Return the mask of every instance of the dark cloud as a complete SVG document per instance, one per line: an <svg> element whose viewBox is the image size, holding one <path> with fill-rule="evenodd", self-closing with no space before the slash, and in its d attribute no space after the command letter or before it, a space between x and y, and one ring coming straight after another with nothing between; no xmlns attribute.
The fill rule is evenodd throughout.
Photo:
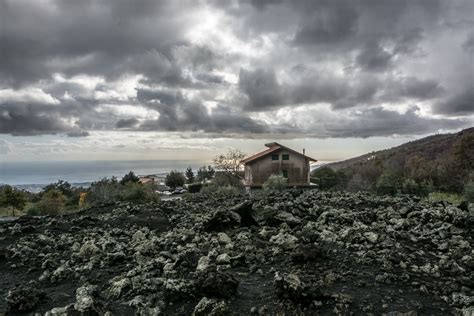
<svg viewBox="0 0 474 316"><path fill-rule="evenodd" d="M402 135L425 134L435 133L442 130L449 130L461 128L469 126L470 121L429 118L425 118L418 115L419 107L413 106L405 113L401 114L395 111L388 110L378 107L355 112L348 118L333 122L327 122L326 126L326 131L330 137L370 137L375 135L382 136Z"/></svg>
<svg viewBox="0 0 474 316"><path fill-rule="evenodd" d="M384 70L392 64L393 55L382 47L379 43L374 42L370 42L365 46L357 56L356 60L358 65L367 70L380 71Z"/></svg>
<svg viewBox="0 0 474 316"><path fill-rule="evenodd" d="M276 133L314 135L299 124L273 124L303 107L327 106L336 113L329 121L318 121L319 126L312 126L320 135L345 136L352 134L363 137L370 135L415 134L462 126L467 121L449 116L473 116L472 57L474 42L471 14L474 2L467 0L446 1L436 0L389 0L369 1L317 0L171 1L138 0L68 1L21 1L7 0L2 3L0 18L2 22L0 61L0 133L16 135L63 134L70 136L86 136L92 130L117 130L202 131L210 135L227 135ZM403 105L419 103L425 113L435 112L438 118L421 117L414 109L402 114L381 109L381 105ZM134 106L139 116L126 112ZM266 115L275 119L259 120Z"/></svg>
<svg viewBox="0 0 474 316"><path fill-rule="evenodd" d="M302 24L296 33L294 38L294 42L299 45L311 45L336 43L346 39L355 34L357 30L357 24L358 14L354 7L348 2L344 4L339 1L315 1L313 6L307 12L309 13L302 22Z"/></svg>
<svg viewBox="0 0 474 316"><path fill-rule="evenodd" d="M134 118L129 118L131 119L121 119L116 123L116 127L120 129L123 128L130 128L135 127L139 123L138 119Z"/></svg>
<svg viewBox="0 0 474 316"><path fill-rule="evenodd" d="M56 114L52 111L46 111L43 109L35 109L36 106L42 106L40 105L18 105L4 104L0 106L0 133L16 135L27 135L50 134L65 132L71 129L62 119L60 115Z"/></svg>
<svg viewBox="0 0 474 316"><path fill-rule="evenodd" d="M474 114L474 84L471 88L464 91L444 101L437 103L434 107L434 111L437 113L456 116L463 115L470 115Z"/></svg>
<svg viewBox="0 0 474 316"><path fill-rule="evenodd" d="M67 135L69 137L85 137L90 136L89 132L85 131L70 131L72 132L68 132Z"/></svg>
<svg viewBox="0 0 474 316"><path fill-rule="evenodd" d="M248 102L247 107L254 110L262 110L270 108L276 105L281 105L282 103L283 94L282 87L278 84L274 70L257 69L253 71L249 71L241 68L239 75L239 88L245 93L248 98Z"/></svg>

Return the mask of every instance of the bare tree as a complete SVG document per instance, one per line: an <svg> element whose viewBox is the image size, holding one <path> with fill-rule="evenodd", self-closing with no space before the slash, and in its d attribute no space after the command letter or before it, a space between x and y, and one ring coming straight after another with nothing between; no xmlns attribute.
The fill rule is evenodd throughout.
<svg viewBox="0 0 474 316"><path fill-rule="evenodd" d="M240 184L241 178L240 173L242 165L242 161L246 155L241 151L237 149L231 149L225 154L221 154L215 157L213 161L217 172L223 176L228 180L230 185L236 186Z"/></svg>

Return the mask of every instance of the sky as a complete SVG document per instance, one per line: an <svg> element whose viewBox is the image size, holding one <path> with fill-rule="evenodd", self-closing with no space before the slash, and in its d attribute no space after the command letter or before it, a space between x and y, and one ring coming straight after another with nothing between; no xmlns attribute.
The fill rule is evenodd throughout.
<svg viewBox="0 0 474 316"><path fill-rule="evenodd" d="M218 153L237 147L249 154L263 149L266 142L277 141L306 153L321 161L334 161L393 146L431 134L457 131L474 125L474 1L470 0L259 0L226 1L218 0L166 0L1 0L0 8L0 160L121 160L152 159L209 160Z"/></svg>

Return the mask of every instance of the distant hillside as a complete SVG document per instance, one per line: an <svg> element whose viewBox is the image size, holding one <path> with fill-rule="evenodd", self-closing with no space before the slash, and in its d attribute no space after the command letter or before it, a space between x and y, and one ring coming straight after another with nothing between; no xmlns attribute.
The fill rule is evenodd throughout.
<svg viewBox="0 0 474 316"><path fill-rule="evenodd" d="M369 153L342 161L340 161L324 165L331 168L334 170L338 170L342 168L365 162L376 157L383 159L397 158L400 155L407 156L420 155L429 160L433 160L452 155L453 147L457 140L468 135L474 136L474 127L460 131L457 133L432 135L427 137L403 144L399 146L384 150Z"/></svg>
<svg viewBox="0 0 474 316"><path fill-rule="evenodd" d="M351 185L374 188L381 175L386 174L395 175L391 178L397 178L400 183L408 179L412 180L417 183L428 183L436 189L448 191L461 191L465 183L472 177L474 170L474 127L455 133L434 135L400 145L396 147L370 153L346 160L325 165L343 177L346 185Z"/></svg>

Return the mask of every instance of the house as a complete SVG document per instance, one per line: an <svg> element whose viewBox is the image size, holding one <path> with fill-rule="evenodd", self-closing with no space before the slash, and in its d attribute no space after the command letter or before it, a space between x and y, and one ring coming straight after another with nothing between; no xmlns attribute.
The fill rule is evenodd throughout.
<svg viewBox="0 0 474 316"><path fill-rule="evenodd" d="M150 184L153 185L155 184L155 177L151 175L146 175L148 176L139 176L139 182L144 185Z"/></svg>
<svg viewBox="0 0 474 316"><path fill-rule="evenodd" d="M317 160L305 155L305 150L299 152L275 142L265 144L267 149L242 160L244 167L244 178L245 186L250 187L261 187L266 180L273 174L282 174L288 181L288 186L306 186L310 185L310 162L316 162Z"/></svg>

